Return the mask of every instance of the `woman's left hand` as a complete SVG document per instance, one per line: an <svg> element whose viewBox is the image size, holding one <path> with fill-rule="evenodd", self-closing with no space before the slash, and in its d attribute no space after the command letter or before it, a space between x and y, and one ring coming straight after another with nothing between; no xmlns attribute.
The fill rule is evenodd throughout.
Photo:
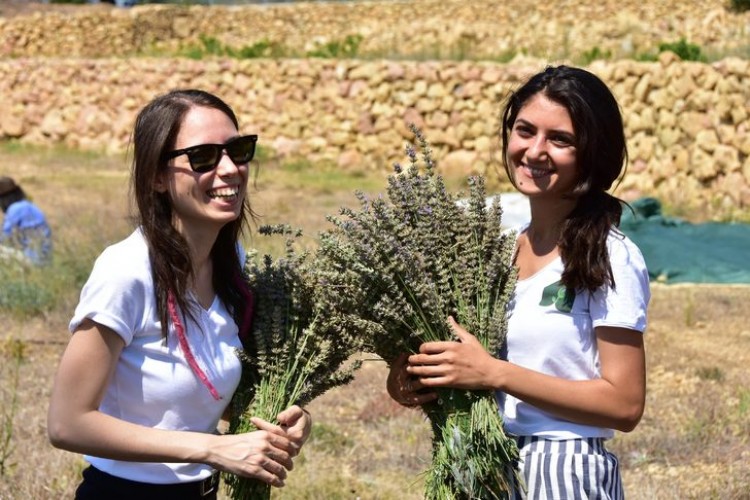
<svg viewBox="0 0 750 500"><path fill-rule="evenodd" d="M293 405L280 413L277 417L278 422L285 430L288 438L295 446L298 454L299 450L309 437L312 425L312 418L309 412L296 405Z"/></svg>
<svg viewBox="0 0 750 500"><path fill-rule="evenodd" d="M409 357L407 370L409 374L418 377L421 384L426 387L448 387L472 390L491 390L496 388L496 381L497 371L501 362L488 353L475 336L456 323L453 317L449 317L448 322L458 338L458 342L447 341L423 343L420 347L420 352Z"/></svg>
<svg viewBox="0 0 750 500"><path fill-rule="evenodd" d="M418 379L407 372L408 366L408 354L404 353L395 358L391 363L388 374L386 387L389 394L395 401L404 406L409 407L416 407L437 399L437 394L431 390L425 391L423 386L419 383Z"/></svg>

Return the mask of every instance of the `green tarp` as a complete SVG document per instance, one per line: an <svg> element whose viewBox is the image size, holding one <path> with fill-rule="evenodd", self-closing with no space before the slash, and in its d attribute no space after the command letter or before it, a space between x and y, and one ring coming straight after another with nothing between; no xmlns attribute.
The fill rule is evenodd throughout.
<svg viewBox="0 0 750 500"><path fill-rule="evenodd" d="M659 201L653 198L642 198L630 204L636 214L624 207L620 229L639 246L644 256L652 281L667 283L737 283L750 284L750 224L713 222L694 224L675 218L662 216Z"/></svg>

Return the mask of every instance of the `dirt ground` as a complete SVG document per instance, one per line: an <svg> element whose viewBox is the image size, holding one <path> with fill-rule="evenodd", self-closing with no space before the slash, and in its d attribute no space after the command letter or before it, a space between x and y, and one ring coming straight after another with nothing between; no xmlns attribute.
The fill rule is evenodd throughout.
<svg viewBox="0 0 750 500"><path fill-rule="evenodd" d="M750 286L654 285L646 337L648 392L645 415L634 432L617 434L610 447L621 460L627 498L638 500L672 500L695 499L750 500L750 299ZM277 500L416 500L422 497L420 476L430 457L430 433L419 412L398 407L388 398L384 387L386 368L382 362L367 362L352 384L327 393L309 405L317 427L284 488L273 495ZM0 478L0 500L71 498L84 464L81 456L51 448L46 435L46 410L56 365L68 339L67 325L78 296L74 289L52 310L30 317L19 317L0 309L0 421L11 416L11 453L0 460L8 468ZM47 152L35 149L4 153L0 147L0 165L13 165L13 172L50 218L61 251L69 247L81 255L96 254L106 241L119 239L124 233L128 168L122 159L55 150ZM352 186L340 183L345 174L338 173L336 188L323 181L326 171L283 170L266 164L253 195L257 209L304 228L307 234L338 206L352 206ZM12 339L22 340L25 355L19 373L17 412L8 412L8 398L12 396L12 358L2 349ZM348 180L354 185L383 187L385 181L364 173Z"/></svg>
<svg viewBox="0 0 750 500"><path fill-rule="evenodd" d="M750 331L747 326L750 287L701 287L687 288L659 286L655 288L647 340L649 392L646 414L635 432L617 435L611 446L621 460L626 490L630 499L641 500L725 499L750 500L750 381L747 367L750 362ZM352 384L324 395L309 407L316 421L316 432L283 490L273 495L280 500L324 499L416 500L422 497L419 476L429 458L429 432L418 412L397 407L386 395L384 384L386 369L382 363L368 362ZM26 358L21 371L20 411L15 415L14 452L9 459L11 470L0 483L0 499L43 498L70 498L84 463L78 455L53 449L46 440L46 407L55 366L67 338L63 319L38 318L21 322L0 314L10 336L26 335Z"/></svg>

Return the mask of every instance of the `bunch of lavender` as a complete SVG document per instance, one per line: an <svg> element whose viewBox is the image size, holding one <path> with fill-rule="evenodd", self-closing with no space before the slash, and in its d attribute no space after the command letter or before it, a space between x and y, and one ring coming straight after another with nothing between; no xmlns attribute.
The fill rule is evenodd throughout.
<svg viewBox="0 0 750 500"><path fill-rule="evenodd" d="M282 235L286 237L286 256L275 260L266 254L259 265L249 258L245 266L245 277L254 298L254 313L251 335L240 355L243 365L243 373L240 385L234 396L230 433L240 433L256 430L249 418L256 416L272 422L279 413L293 404L303 406L330 389L350 382L360 362L347 363L353 355L362 351L364 338L371 334L367 330L368 324L356 316L333 310L327 302L326 288L320 284L320 278L308 261L308 252L297 253L294 249L294 241L301 233L295 233L287 226L265 226L260 228L260 233L266 235ZM270 499L270 486L262 482L228 474L226 480L231 492L231 499Z"/></svg>
<svg viewBox="0 0 750 500"><path fill-rule="evenodd" d="M413 127L422 155L424 171L420 171L417 152L413 146L406 146L410 164L405 170L396 163L395 173L389 176L387 196L372 200L359 192L360 211L343 208L339 217L329 217L335 228L321 235L318 263L328 283L339 289L337 309L359 313L364 321L377 323L376 335L368 337L368 349L382 357L389 365L401 352L417 352L422 342L457 339L446 320L450 314L478 339L490 353L499 354L507 330L506 306L515 285L516 274L511 264L515 236L501 232L501 207L496 200L488 210L486 204L484 178L469 178L470 196L467 208L459 207L458 197L449 193L441 176L436 173L429 146L419 130ZM433 460L426 476L426 497L430 499L507 499L516 479L514 466L518 456L515 442L504 434L495 396L491 391L440 389L438 401L423 406L433 428Z"/></svg>

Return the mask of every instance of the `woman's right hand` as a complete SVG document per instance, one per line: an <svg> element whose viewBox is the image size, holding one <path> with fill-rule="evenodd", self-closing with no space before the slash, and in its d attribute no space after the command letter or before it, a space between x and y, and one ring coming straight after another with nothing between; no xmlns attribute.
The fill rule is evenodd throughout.
<svg viewBox="0 0 750 500"><path fill-rule="evenodd" d="M407 373L408 360L409 355L405 353L400 355L392 362L387 380L387 390L389 394L395 401L404 406L411 407L422 405L431 401L437 399L437 394L431 391L427 392L421 391L424 387L417 378Z"/></svg>
<svg viewBox="0 0 750 500"><path fill-rule="evenodd" d="M236 435L228 434L213 437L217 441L210 447L211 458L206 462L220 470L244 477L256 479L277 487L282 487L289 471L293 468L292 458L298 454L299 446L287 434L281 426L273 424L257 417L253 417L251 421L259 430Z"/></svg>

